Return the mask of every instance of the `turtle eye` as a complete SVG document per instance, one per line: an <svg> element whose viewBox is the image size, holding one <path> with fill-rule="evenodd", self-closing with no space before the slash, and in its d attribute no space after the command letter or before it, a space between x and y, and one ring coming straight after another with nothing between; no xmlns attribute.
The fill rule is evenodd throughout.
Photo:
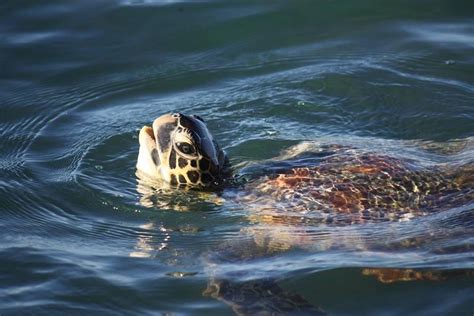
<svg viewBox="0 0 474 316"><path fill-rule="evenodd" d="M182 153L186 155L194 155L196 152L195 147L192 145L188 143L184 142L180 142L176 144L177 149Z"/></svg>

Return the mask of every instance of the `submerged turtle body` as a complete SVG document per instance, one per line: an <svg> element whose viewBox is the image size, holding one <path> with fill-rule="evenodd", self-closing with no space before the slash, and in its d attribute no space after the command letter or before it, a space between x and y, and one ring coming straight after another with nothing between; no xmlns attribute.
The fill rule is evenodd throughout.
<svg viewBox="0 0 474 316"><path fill-rule="evenodd" d="M473 197L462 177L441 169L422 170L402 160L386 156L363 153L357 153L352 149L339 149L337 155L324 159L314 166L293 168L268 176L247 185L239 200L255 209L275 216L310 215L314 222L317 218L320 222L347 224L371 221L396 220L405 220L451 207Z"/></svg>
<svg viewBox="0 0 474 316"><path fill-rule="evenodd" d="M231 188L223 196L243 205L249 214L249 220L264 225L262 230L247 231L252 237L252 245L225 244L217 259L210 260L211 266L223 261L244 260L271 255L280 251L313 241L286 228L320 224L339 225L383 221L402 221L463 204L474 199L474 167L466 166L453 170L443 167L424 168L413 162L388 156L366 152L349 147L335 146L327 148L325 155L316 154L317 158L308 162L307 155L301 159L298 153L289 156L280 168L269 168L270 172L244 183L230 179L228 160L213 138L202 118L175 113L164 115L155 120L152 127L144 126L140 132L140 150L137 165L137 174L141 182L139 191L143 189L143 185L155 188L183 188L207 191L217 189L221 191L230 182ZM273 281L236 284L214 277L210 282L207 294L223 301L232 306L238 314L252 314L260 311L273 313L302 311L310 313L318 311L301 297L281 290ZM388 272L371 271L370 275L378 275L381 280L387 279Z"/></svg>

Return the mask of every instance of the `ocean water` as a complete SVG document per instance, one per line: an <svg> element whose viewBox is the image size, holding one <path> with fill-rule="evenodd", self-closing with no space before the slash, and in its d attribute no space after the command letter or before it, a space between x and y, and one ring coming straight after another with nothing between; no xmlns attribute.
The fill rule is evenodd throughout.
<svg viewBox="0 0 474 316"><path fill-rule="evenodd" d="M179 112L203 116L219 144L227 151L236 174L250 177L269 171L265 167L287 148L306 142L350 145L412 161L426 168L437 165L455 167L474 163L474 1L302 1L168 1L164 0L56 1L1 1L0 6L0 315L232 315L231 305L202 294L215 275L223 275L232 283L269 280L301 296L330 315L472 315L474 311L474 277L463 274L474 269L474 205L472 201L410 221L347 226L313 225L302 230L284 223L277 227L251 221L252 209L218 197L202 198L198 192L177 192L157 198L173 203L145 203L135 176L139 129L163 113ZM226 258L222 248L228 244L243 249L262 225L264 230L303 235L305 247L283 247L269 257L252 251L238 260ZM368 274L366 268L391 268L447 272L447 279L383 283ZM221 262L207 259L213 256L225 257Z"/></svg>

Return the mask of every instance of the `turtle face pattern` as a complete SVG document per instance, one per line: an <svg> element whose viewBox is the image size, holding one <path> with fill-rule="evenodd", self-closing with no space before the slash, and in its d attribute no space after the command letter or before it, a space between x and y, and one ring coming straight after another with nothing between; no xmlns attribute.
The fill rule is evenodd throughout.
<svg viewBox="0 0 474 316"><path fill-rule="evenodd" d="M141 129L139 137L140 143L140 150L136 168L149 177L162 180L174 186L185 187L208 187L219 183L223 175L226 157L213 138L202 118L194 115L190 116L179 113L162 115L154 121L152 127L145 126Z"/></svg>

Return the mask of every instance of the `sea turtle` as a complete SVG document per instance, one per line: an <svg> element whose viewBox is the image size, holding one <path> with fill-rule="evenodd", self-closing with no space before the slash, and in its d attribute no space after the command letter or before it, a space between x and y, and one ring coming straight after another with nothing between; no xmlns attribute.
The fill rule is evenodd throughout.
<svg viewBox="0 0 474 316"><path fill-rule="evenodd" d="M403 221L466 203L474 199L474 169L472 165L459 168L436 167L424 168L409 160L360 150L351 146L329 145L308 151L306 146L295 146L266 169L270 174L258 174L251 179L243 180L232 178L228 159L209 131L203 119L199 116L175 113L161 116L154 121L152 127L144 126L140 131L139 138L140 146L137 164L137 172L141 185L171 189L175 188L199 190L203 192L221 190L227 186L235 188L231 194L225 195L250 210L249 221L265 224L265 229L246 232L253 237L252 246L227 245L216 256L225 260L244 260L255 257L270 255L296 245L301 246L312 242L302 234L285 233L281 228L289 225L304 227L317 224L340 225L385 221ZM238 314L252 314L259 311L281 312L286 311L319 311L298 295L285 292L273 282L256 282L236 285L224 280L213 278L206 293L230 304ZM406 279L429 279L431 275L385 270L366 270L365 274L377 276L382 280ZM217 265L219 259L213 258Z"/></svg>

